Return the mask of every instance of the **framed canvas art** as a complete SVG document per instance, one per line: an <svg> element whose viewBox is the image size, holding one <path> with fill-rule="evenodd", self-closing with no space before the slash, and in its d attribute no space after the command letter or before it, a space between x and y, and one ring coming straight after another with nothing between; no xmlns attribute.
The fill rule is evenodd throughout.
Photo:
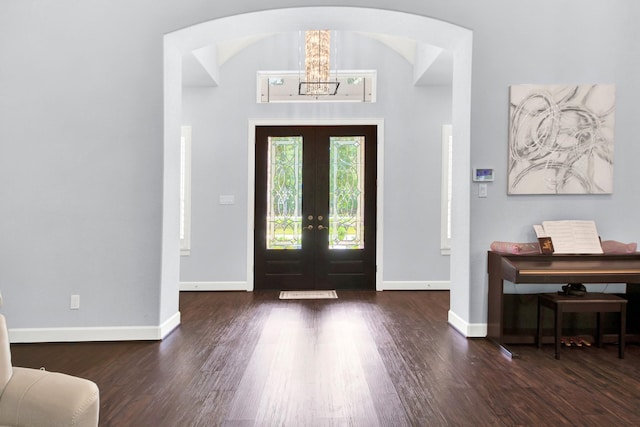
<svg viewBox="0 0 640 427"><path fill-rule="evenodd" d="M508 164L508 194L609 194L613 192L613 169L615 85L591 84L587 85L514 85L510 87L509 153Z"/></svg>

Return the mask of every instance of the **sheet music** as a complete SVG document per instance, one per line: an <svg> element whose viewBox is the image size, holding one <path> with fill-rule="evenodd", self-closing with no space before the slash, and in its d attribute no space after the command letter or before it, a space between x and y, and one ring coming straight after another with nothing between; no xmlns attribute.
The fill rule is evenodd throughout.
<svg viewBox="0 0 640 427"><path fill-rule="evenodd" d="M574 220L568 220L564 221L545 221L542 225L544 233L551 237L554 249L554 253L559 254L602 254L603 252L600 242L599 235L594 221Z"/></svg>
<svg viewBox="0 0 640 427"><path fill-rule="evenodd" d="M549 237L542 225L534 225L534 230L536 234L537 238L544 238Z"/></svg>

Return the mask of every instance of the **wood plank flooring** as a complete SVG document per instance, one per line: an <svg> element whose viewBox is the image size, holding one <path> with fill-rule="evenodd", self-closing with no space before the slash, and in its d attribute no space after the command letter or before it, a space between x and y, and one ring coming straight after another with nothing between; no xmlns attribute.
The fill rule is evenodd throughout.
<svg viewBox="0 0 640 427"><path fill-rule="evenodd" d="M181 293L182 325L161 342L12 344L13 366L42 367L95 380L101 391L100 426L507 426L562 425L600 426L640 425L640 346L628 345L624 361L617 358L617 345L608 345L603 348L565 349L562 360L554 360L553 345L517 347L522 358L510 361L485 339L466 339L447 324L449 293L444 291L389 291L381 292L338 292L338 300L278 300L278 292Z"/></svg>

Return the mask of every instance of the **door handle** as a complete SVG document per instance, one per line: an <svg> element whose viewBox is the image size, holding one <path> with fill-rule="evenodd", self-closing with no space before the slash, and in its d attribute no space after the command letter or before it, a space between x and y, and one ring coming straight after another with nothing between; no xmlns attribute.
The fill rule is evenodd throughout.
<svg viewBox="0 0 640 427"><path fill-rule="evenodd" d="M318 225L318 230L322 230L326 228L327 228L329 227L325 227L322 225Z"/></svg>
<svg viewBox="0 0 640 427"><path fill-rule="evenodd" d="M308 230L313 230L314 226L313 228L313 225L309 224L306 228Z"/></svg>

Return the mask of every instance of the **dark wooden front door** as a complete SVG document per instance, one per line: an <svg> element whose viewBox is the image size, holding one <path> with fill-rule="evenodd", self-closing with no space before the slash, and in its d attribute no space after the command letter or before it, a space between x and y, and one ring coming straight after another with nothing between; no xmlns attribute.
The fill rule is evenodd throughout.
<svg viewBox="0 0 640 427"><path fill-rule="evenodd" d="M254 279L255 289L301 290L306 289L375 289L376 189L376 126L301 126L295 127L263 126L256 128L255 234Z"/></svg>

